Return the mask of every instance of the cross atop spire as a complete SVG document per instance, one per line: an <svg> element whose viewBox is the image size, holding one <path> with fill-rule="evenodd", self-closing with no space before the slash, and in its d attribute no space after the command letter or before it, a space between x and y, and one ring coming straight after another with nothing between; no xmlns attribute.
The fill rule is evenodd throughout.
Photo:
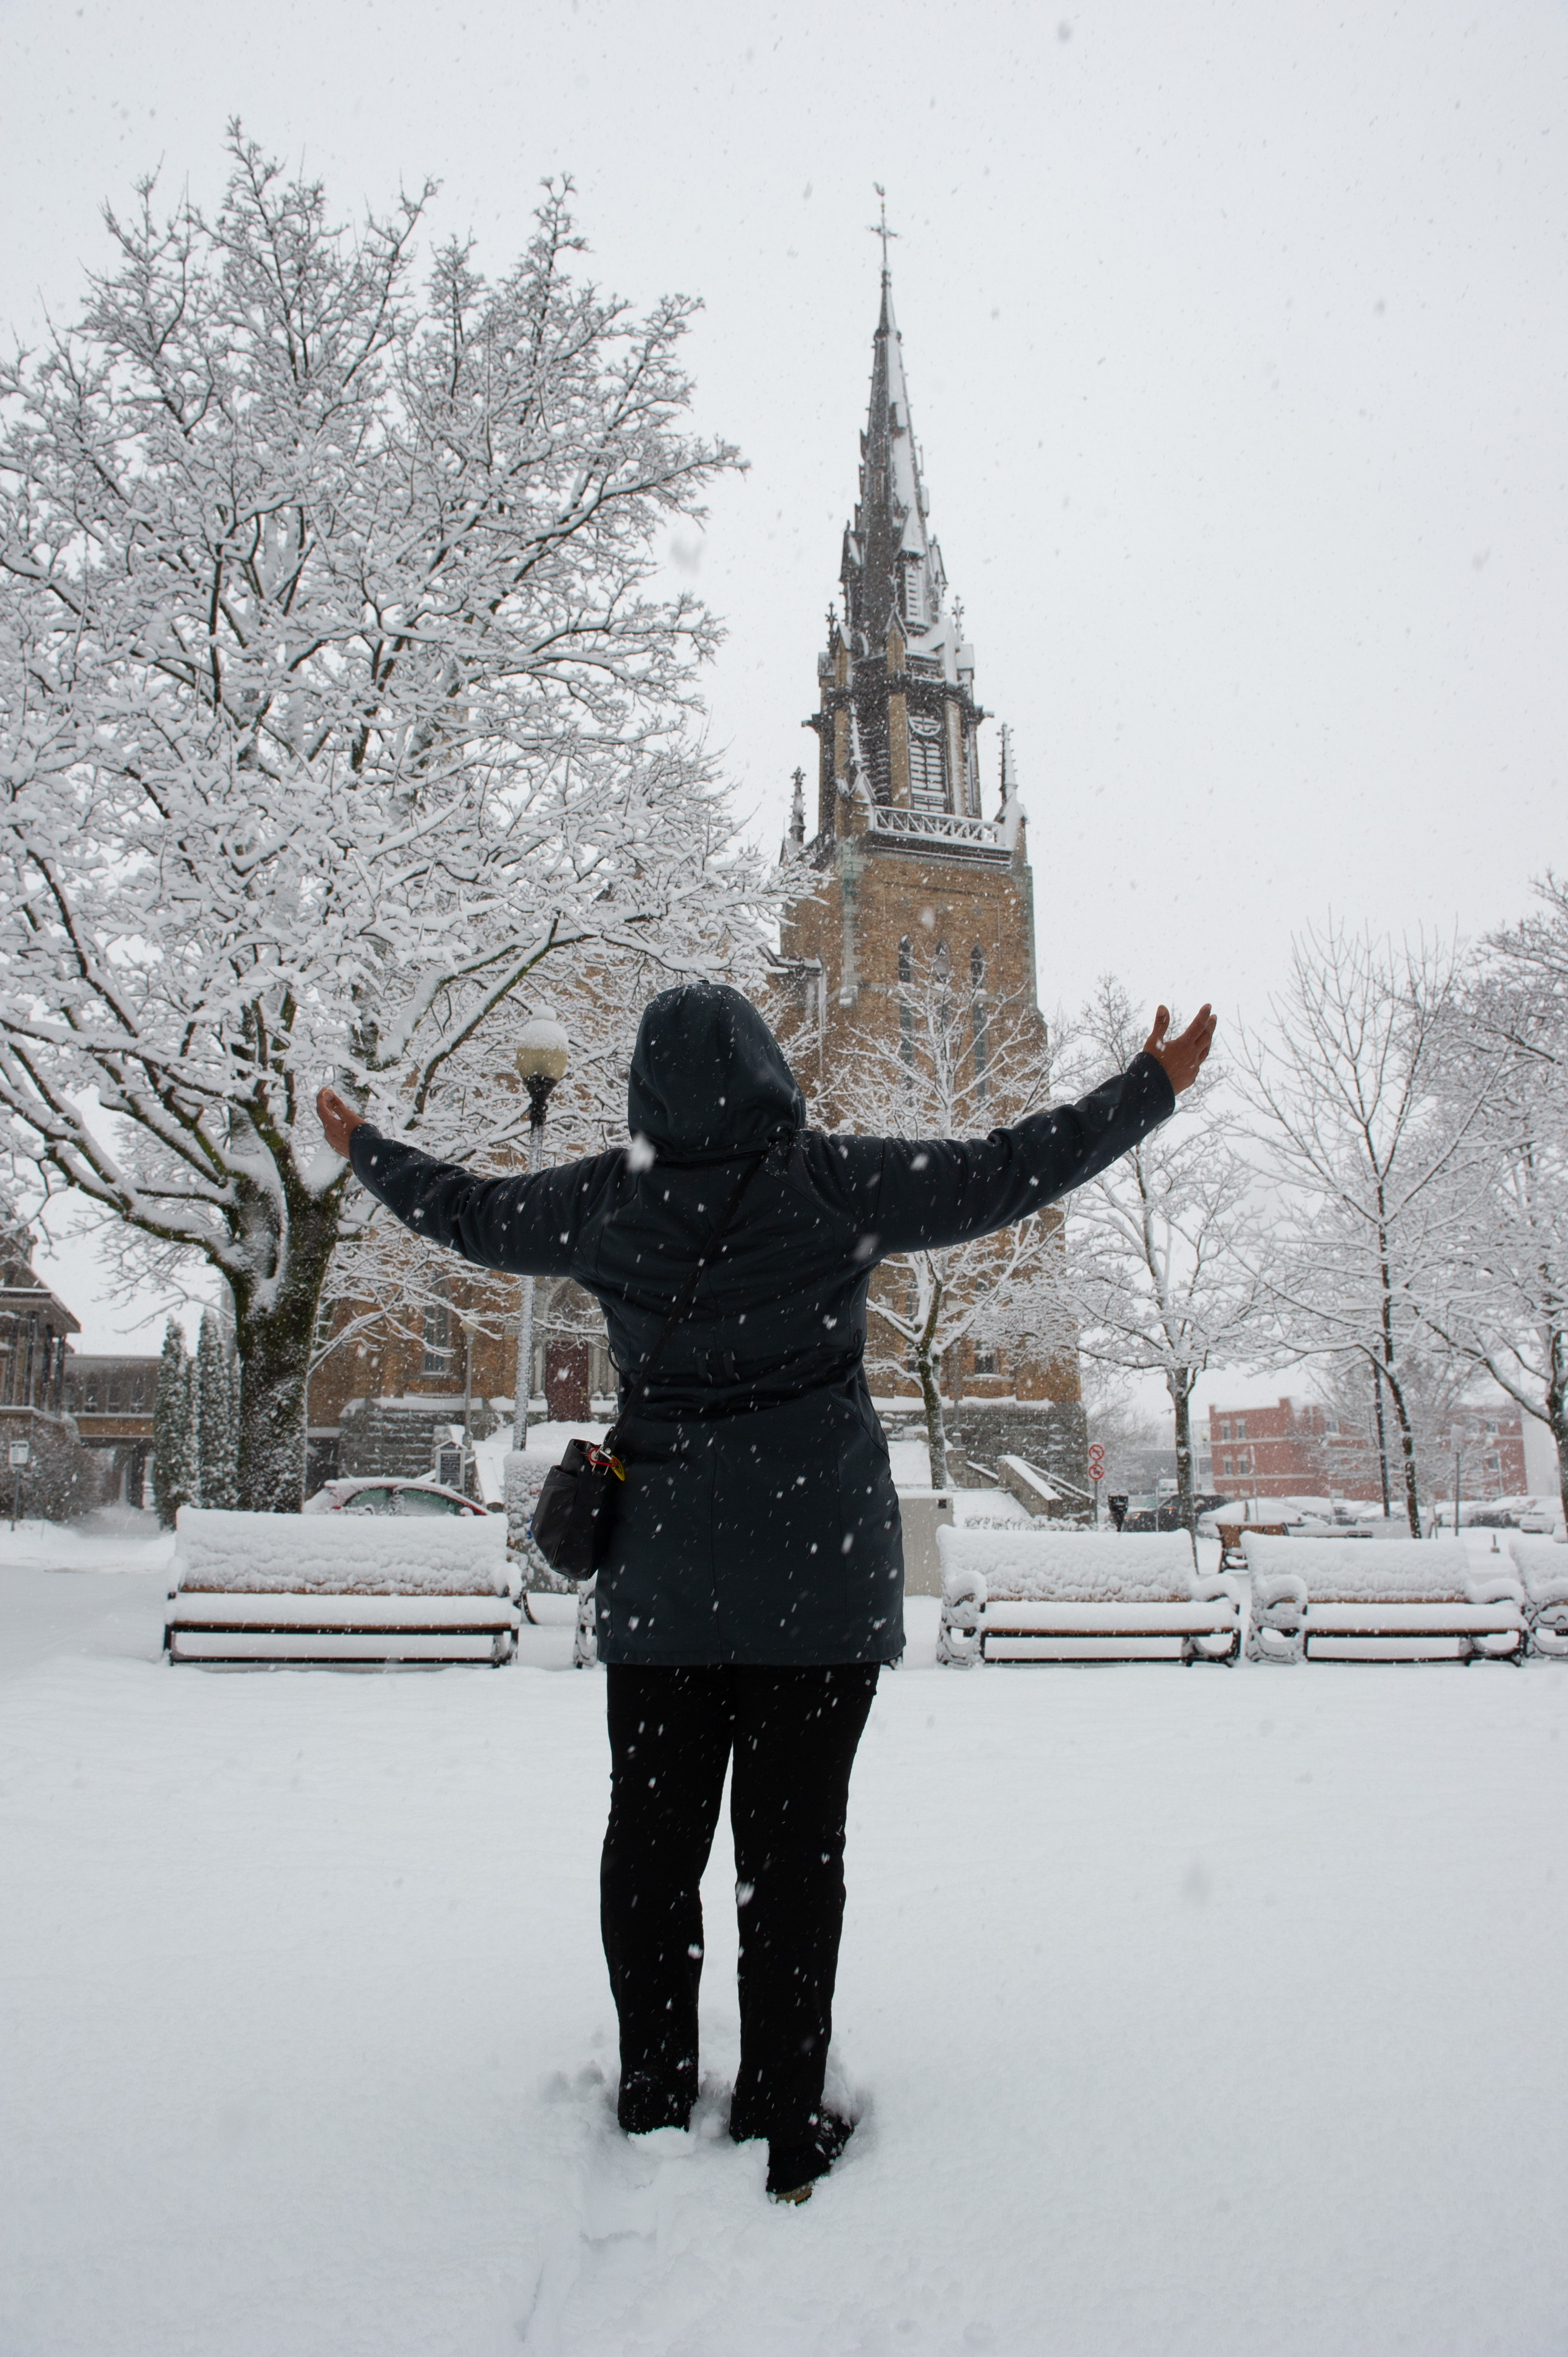
<svg viewBox="0 0 1568 2357"><path fill-rule="evenodd" d="M879 223L868 225L869 232L880 238L882 250L881 287L881 308L877 332L881 335L897 332L897 324L893 315L888 247L890 242L900 234L888 227L886 220L886 191L880 184L874 184L880 204Z"/></svg>
<svg viewBox="0 0 1568 2357"><path fill-rule="evenodd" d="M886 220L886 190L881 184L873 184L880 202L880 219L877 224L868 225L870 233L879 236L882 245L882 274L885 284L889 276L889 265L888 242L900 234L888 227Z"/></svg>

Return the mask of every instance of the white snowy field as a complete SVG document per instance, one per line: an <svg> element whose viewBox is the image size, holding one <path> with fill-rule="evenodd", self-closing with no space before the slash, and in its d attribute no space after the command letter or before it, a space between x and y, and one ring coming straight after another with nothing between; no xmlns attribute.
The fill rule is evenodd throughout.
<svg viewBox="0 0 1568 2357"><path fill-rule="evenodd" d="M596 1938L596 1866L607 1781L601 1677L568 1671L565 1632L538 1634L521 1668L391 1675L173 1672L158 1661L166 1542L33 1531L0 1538L0 1813L4 2037L0 2181L0 2348L7 2357L498 2357L506 2351L611 2357L803 2357L983 2351L1109 2357L1179 2352L1560 2352L1568 2348L1568 2051L1559 2025L1568 1933L1568 1673L1557 1666L936 1670L933 1604L916 1605L908 1665L883 1681L854 1783L835 2069L863 2118L846 2160L802 2210L766 2202L762 2147L732 2148L720 2131L736 2045L730 1867L721 1853L709 1877L703 2100L696 2132L629 2147L613 2128L614 2022Z"/></svg>

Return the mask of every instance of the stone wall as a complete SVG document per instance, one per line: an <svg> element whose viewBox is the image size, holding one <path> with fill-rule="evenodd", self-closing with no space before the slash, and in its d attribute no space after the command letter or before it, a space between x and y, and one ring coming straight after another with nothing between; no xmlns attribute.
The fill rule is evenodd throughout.
<svg viewBox="0 0 1568 2357"><path fill-rule="evenodd" d="M1006 1399L964 1401L957 1407L944 1405L950 1477L966 1487L993 1484L997 1459L1004 1454L1016 1455L1048 1477L1072 1486L1064 1491L1069 1510L1087 1509L1087 1426L1082 1402ZM917 1401L908 1408L881 1401L877 1410L887 1437L923 1440L927 1427Z"/></svg>
<svg viewBox="0 0 1568 2357"><path fill-rule="evenodd" d="M342 1478L424 1478L432 1474L436 1428L463 1423L463 1404L461 1397L452 1401L370 1399L349 1402L343 1411L338 1437L338 1472ZM486 1401L473 1403L472 1426L476 1438L488 1437L499 1420Z"/></svg>

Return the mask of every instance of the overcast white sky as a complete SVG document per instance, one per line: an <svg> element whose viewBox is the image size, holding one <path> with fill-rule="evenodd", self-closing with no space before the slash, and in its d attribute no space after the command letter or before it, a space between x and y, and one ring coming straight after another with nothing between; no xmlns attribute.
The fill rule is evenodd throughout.
<svg viewBox="0 0 1568 2357"><path fill-rule="evenodd" d="M710 679L714 738L765 834L779 835L802 731L854 480L876 307L874 179L888 187L897 309L936 530L978 654L977 693L1014 730L1035 865L1042 1002L1072 1006L1107 967L1139 995L1259 1019L1294 929L1329 909L1383 928L1488 928L1525 908L1530 876L1563 860L1568 514L1565 472L1568 8L1560 0L1366 1L1343 13L1297 0L868 7L506 0L284 0L244 13L189 0L1 0L0 332L71 315L85 268L107 257L98 207L160 164L166 190L217 195L226 117L325 179L344 211L437 176L436 232L471 231L498 271L521 245L541 176L571 171L596 275L637 301L678 287L707 305L690 349L702 423L741 444L751 471L719 490L706 537L685 555L731 634ZM117 1327L78 1251L57 1272L101 1348Z"/></svg>

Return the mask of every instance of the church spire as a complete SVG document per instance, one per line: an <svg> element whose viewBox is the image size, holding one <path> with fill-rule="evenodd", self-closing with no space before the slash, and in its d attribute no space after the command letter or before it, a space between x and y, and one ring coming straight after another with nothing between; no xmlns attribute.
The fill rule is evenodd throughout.
<svg viewBox="0 0 1568 2357"><path fill-rule="evenodd" d="M964 844L977 856L998 851L993 824L983 816L976 734L985 716L974 697L974 653L964 635L961 609L949 607L940 552L929 529L929 505L914 433L888 257L893 236L884 211L873 232L881 242L880 307L874 339L869 405L860 444L858 498L843 535L841 571L843 616L830 612L826 647L818 659L820 707L809 723L819 735L818 844L867 832L880 842L930 840Z"/></svg>
<svg viewBox="0 0 1568 2357"><path fill-rule="evenodd" d="M881 305L875 338L867 426L862 437L859 492L853 522L845 532L841 572L850 646L854 656L882 656L896 619L907 645L923 642L942 622L945 583L940 553L925 524L929 507L911 423L900 336L893 307L888 243L897 233L887 227L885 202L875 232L882 240Z"/></svg>

